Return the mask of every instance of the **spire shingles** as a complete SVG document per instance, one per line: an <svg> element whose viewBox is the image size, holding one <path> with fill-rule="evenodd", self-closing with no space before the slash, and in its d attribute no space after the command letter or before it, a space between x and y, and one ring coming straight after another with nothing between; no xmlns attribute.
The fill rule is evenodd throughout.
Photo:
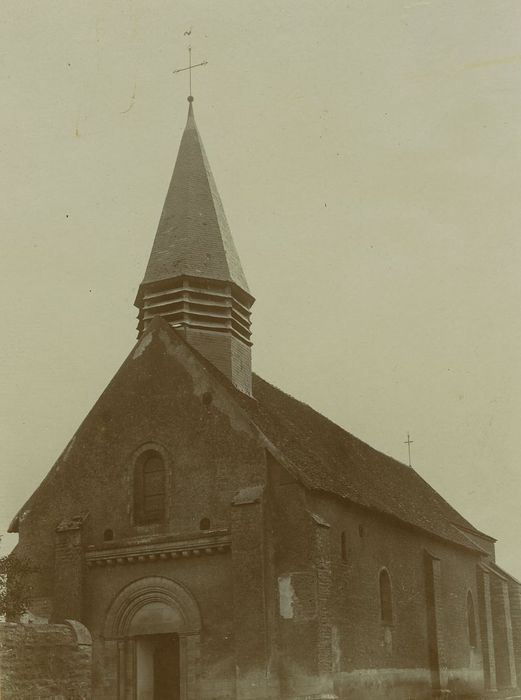
<svg viewBox="0 0 521 700"><path fill-rule="evenodd" d="M190 102L188 117L178 154L173 174L164 205L143 283L147 284L185 275L234 283L249 293L248 287L204 148L195 123L192 102Z"/></svg>

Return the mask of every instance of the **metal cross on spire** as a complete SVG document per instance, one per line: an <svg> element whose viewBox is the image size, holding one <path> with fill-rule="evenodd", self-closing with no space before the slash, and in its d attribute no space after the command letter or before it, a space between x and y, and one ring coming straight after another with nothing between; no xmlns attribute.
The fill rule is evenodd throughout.
<svg viewBox="0 0 521 700"><path fill-rule="evenodd" d="M408 445L408 457L409 467L411 467L412 466L411 461L411 445L414 441L413 442L410 438L410 434L411 433L407 432L407 440L403 443Z"/></svg>
<svg viewBox="0 0 521 700"><path fill-rule="evenodd" d="M191 103L193 101L192 90L192 69L198 67L207 65L208 61L204 61L200 63L193 65L192 64L191 52L192 50L190 44L188 48L189 56L189 66L179 69L173 71L174 74L188 70L189 72L189 95L188 99Z"/></svg>

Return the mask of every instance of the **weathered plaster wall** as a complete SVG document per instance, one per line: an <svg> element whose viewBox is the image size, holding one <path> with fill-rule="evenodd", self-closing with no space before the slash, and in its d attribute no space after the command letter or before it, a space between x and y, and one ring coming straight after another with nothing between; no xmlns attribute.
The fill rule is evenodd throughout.
<svg viewBox="0 0 521 700"><path fill-rule="evenodd" d="M206 331L188 327L183 332L188 342L215 365L220 371L232 381L235 386L248 395L251 395L252 387L251 362L251 348L232 335Z"/></svg>
<svg viewBox="0 0 521 700"><path fill-rule="evenodd" d="M53 594L55 530L62 521L89 514L82 528L83 546L103 544L103 532L109 528L113 530L115 540L139 536L198 531L201 519L209 517L212 529L228 528L230 520L230 504L237 489L264 480L264 455L249 424L216 378L206 371L181 341L173 342L170 334L161 328L152 335L145 335L136 350L129 357L85 420L20 518L20 554L29 553L42 570L37 592L43 596ZM157 445L165 453L169 483L167 502L167 516L164 522L150 525L134 525L132 512L133 458L144 445Z"/></svg>
<svg viewBox="0 0 521 700"><path fill-rule="evenodd" d="M72 622L64 625L0 623L0 697L4 700L27 700L34 697L43 700L62 698L69 700L91 700L91 643L90 636L86 629L78 623Z"/></svg>
<svg viewBox="0 0 521 700"><path fill-rule="evenodd" d="M518 583L513 581L509 581L508 588L509 592L510 608L512 622L513 642L517 680L518 684L521 682L521 585Z"/></svg>
<svg viewBox="0 0 521 700"><path fill-rule="evenodd" d="M329 534L321 523L313 518L308 508L305 490L299 482L272 457L268 457L270 471L268 519L271 524L274 547L274 580L268 585L275 587L278 601L276 622L280 655L278 666L280 678L281 697L295 698L308 696L325 697L333 691L331 671L331 627L329 615L330 573Z"/></svg>
<svg viewBox="0 0 521 700"><path fill-rule="evenodd" d="M236 672L233 656L233 606L241 601L233 601L230 553L186 558L146 561L121 566L85 567L85 554L138 543L142 548L162 537L180 541L230 530L232 501L238 489L265 481L265 455L255 431L222 385L221 380L205 368L180 339L170 330L157 323L154 330L144 336L97 403L20 519L20 553L29 556L41 570L35 593L40 598L54 599L54 619L59 622L65 611L83 621L93 633L94 644L96 697L115 698L117 643L100 639L105 615L116 594L133 580L152 575L168 577L189 589L200 607L205 626L201 638L201 687L209 688L210 698L229 697L234 691ZM133 458L147 445L160 450L165 458L168 483L166 517L162 523L135 525L133 518ZM111 528L115 539L109 543L103 541L103 532ZM210 530L200 531L200 523L203 518L210 520ZM85 516L78 530L75 525L77 516Z"/></svg>
<svg viewBox="0 0 521 700"><path fill-rule="evenodd" d="M279 617L280 640L285 652L281 668L283 686L290 697L302 695L301 681L315 692L328 692L328 676L332 679L331 688L340 697L373 700L380 697L401 699L431 697L433 683L429 653L425 552L440 560L439 597L441 604L437 612L443 658L441 662L444 686L456 694L479 692L483 689L483 668L480 641L475 649L469 645L467 619L467 592L471 592L478 610L477 567L479 555L444 543L375 513L317 492L306 491L275 459L270 461L270 484L276 533L280 608ZM385 566L392 581L393 625L383 624L380 616L379 573Z"/></svg>
<svg viewBox="0 0 521 700"><path fill-rule="evenodd" d="M134 581L152 576L167 577L190 592L201 613L199 698L293 698L336 694L340 697L418 699L431 693L424 552L440 561L438 620L446 686L458 694L482 688L483 676L480 646L471 649L467 638L466 599L469 590L478 611L476 565L480 556L433 538L370 511L326 495L307 491L285 466L266 456L267 442L263 442L220 381L169 328L154 322L99 400L21 518L20 553L30 556L41 569L35 592L41 606L53 598L56 622L68 615L85 622L94 638L95 697L104 700L116 700L121 642L103 631L108 610L118 594ZM164 522L137 526L133 518L133 468L135 456L150 446L161 451L166 465L168 489ZM201 536L218 537L220 532L230 539L226 552L200 552L186 556L148 556L147 549L165 541L190 542ZM378 577L383 566L389 571L393 588L394 624L381 624ZM116 552L109 563L87 566L85 558L112 550ZM124 557L125 547L140 547L140 556ZM102 540L107 528L115 533L112 542ZM210 530L199 530L202 518L210 520Z"/></svg>
<svg viewBox="0 0 521 700"><path fill-rule="evenodd" d="M199 684L202 698L232 698L235 691L235 673L233 623L233 592L231 572L231 554L227 553L162 561L137 563L120 566L88 568L86 607L86 620L93 631L94 685L97 698L114 700L117 696L118 641L108 636L103 638L107 610L117 595L131 583L150 576L165 577L174 581L190 592L198 606L203 623L200 642Z"/></svg>
<svg viewBox="0 0 521 700"><path fill-rule="evenodd" d="M439 607L436 611L442 670L442 685L457 693L479 692L483 687L483 671L479 634L477 648L470 648L467 620L467 593L471 591L477 612L478 597L476 568L479 556L435 539L358 507L341 503L331 497L316 497L309 499L310 508L319 513L330 525L333 592L331 603L338 647L335 686L342 693L352 692L354 687L367 688L367 697L375 697L375 686L387 697L395 697L397 687L402 689L403 697L419 697L430 690L431 685L427 615L430 602L427 595L425 560L426 553L439 560ZM381 623L378 575L384 566L390 574L392 586L393 616L392 626ZM344 560L341 544L342 532L345 538L346 547Z"/></svg>

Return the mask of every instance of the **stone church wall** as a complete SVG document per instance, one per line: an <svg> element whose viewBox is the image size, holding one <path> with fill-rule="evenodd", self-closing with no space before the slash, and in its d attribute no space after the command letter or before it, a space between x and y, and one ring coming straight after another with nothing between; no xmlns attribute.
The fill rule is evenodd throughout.
<svg viewBox="0 0 521 700"><path fill-rule="evenodd" d="M67 624L52 625L38 624L0 623L0 697L4 700L26 700L30 699L47 700L91 700L91 642L89 632L79 623L71 621Z"/></svg>
<svg viewBox="0 0 521 700"><path fill-rule="evenodd" d="M515 661L515 666L518 684L521 683L521 585L518 583L510 580L508 585L509 591L510 609L512 622L513 642Z"/></svg>
<svg viewBox="0 0 521 700"><path fill-rule="evenodd" d="M31 558L40 569L40 579L34 586L36 596L54 601L52 621L61 622L64 615L81 620L92 631L96 698L116 698L118 641L103 639L103 625L111 602L129 583L152 575L168 577L188 589L199 604L205 627L201 635L201 686L209 698L230 697L236 674L234 661L232 564L229 548L224 552L184 556L148 557L149 548L166 542L191 543L199 537L230 539L231 502L238 489L262 482L265 477L264 451L246 418L217 380L208 372L198 369L190 350L180 343L175 347L161 328L152 339L147 335L125 363L84 422L20 520L20 553ZM139 526L133 518L133 468L136 455L149 447L163 454L167 475L166 518L161 522ZM88 565L87 557L107 555L110 550L118 552L108 565ZM123 555L130 547L140 552L129 562ZM113 539L105 542L104 535L109 529ZM210 524L201 531L201 522L207 518Z"/></svg>
<svg viewBox="0 0 521 700"><path fill-rule="evenodd" d="M513 631L508 580L495 574L490 581L494 644L495 650L496 682L498 688L516 687L517 683Z"/></svg>
<svg viewBox="0 0 521 700"><path fill-rule="evenodd" d="M283 697L330 696L398 700L431 696L433 681L430 647L427 587L432 586L440 683L455 694L480 690L484 676L480 644L470 647L465 607L469 592L479 610L476 567L480 556L336 498L307 490L287 471L265 456L268 448L211 372L203 371L184 344L176 344L163 328L153 335L145 336L106 390L20 518L20 554L31 557L42 572L34 592L47 605L54 599L53 622L77 618L92 631L95 700L114 700L121 695L121 680L132 677L132 634L105 627L112 605L127 588L151 578L164 578L190 593L204 623L186 646L187 678L198 673L198 689L187 700L279 697ZM150 448L162 454L166 473L165 518L145 525L133 517L135 465L139 455ZM392 584L393 618L390 624L381 623L378 575L384 568ZM509 633L515 646L520 637Z"/></svg>
<svg viewBox="0 0 521 700"><path fill-rule="evenodd" d="M330 697L333 691L331 669L330 567L329 544L329 534L320 521L313 518L307 506L305 491L301 485L273 459L269 459L270 467L270 497L269 520L273 530L275 573L275 584L278 596L277 614L278 642L282 651L279 663L281 697Z"/></svg>
<svg viewBox="0 0 521 700"><path fill-rule="evenodd" d="M300 649L300 662L293 665L292 673L296 676L318 670L316 659L326 661L320 671L323 679L327 677L327 663L334 690L340 698L355 696L361 700L414 698L430 697L436 684L429 655L428 607L425 556L434 557L439 563L437 624L442 686L455 694L478 693L483 690L483 664L479 638L476 648L469 645L467 618L467 596L470 590L477 611L478 605L477 570L478 556L393 522L374 513L327 496L309 495L304 498L299 485L279 488L283 500L281 510L288 514L279 532L281 552L294 553L283 565L289 573L286 587L291 590L291 611L288 605L287 616L293 615L292 625L284 620L284 643L288 649ZM389 572L392 586L393 624L383 624L380 613L379 574L384 567ZM312 524L322 534L320 547L305 546L314 540ZM306 589L305 572L317 571L315 583L310 582ZM322 623L312 624L313 615L322 616ZM328 643L330 647L329 661L323 651ZM323 633L329 624L331 631L329 640ZM299 523L297 503L300 499L302 509ZM315 601L309 604L306 622L306 601L311 598ZM304 646L309 647L308 659L304 658Z"/></svg>
<svg viewBox="0 0 521 700"><path fill-rule="evenodd" d="M251 377L251 348L233 336L226 334L220 334L192 328L186 328L183 333L188 342L209 360L242 391L251 395L252 382Z"/></svg>
<svg viewBox="0 0 521 700"><path fill-rule="evenodd" d="M192 377L182 363L195 363L188 348L171 346L169 338L147 336L122 367L85 420L20 518L19 554L31 558L40 573L34 587L39 597L56 597L55 554L63 564L59 571L69 570L66 579L82 576L82 561L77 559L72 528L61 531L62 523L74 524L76 519L83 519L81 529L81 548L104 546L104 532L112 529L114 542L134 538L198 532L202 519L209 518L211 530L226 528L230 525L230 505L237 490L253 483L262 483L265 468L264 455L248 422L217 380L200 370L200 376ZM146 446L164 453L167 475L166 517L163 522L144 526L136 525L133 519L133 469L135 457ZM81 597L81 586L77 582L67 592L72 604ZM61 611L56 611L56 622L61 616ZM174 363L171 356L174 352L178 360Z"/></svg>
<svg viewBox="0 0 521 700"><path fill-rule="evenodd" d="M201 634L200 645L199 680L202 698L233 698L235 678L233 622L233 600L232 567L230 552L220 554L180 557L175 560L159 561L89 568L86 588L85 613L89 628L93 630L93 682L96 700L115 700L117 696L118 640L109 638L108 631L104 629L107 612L116 596L132 583L151 576L171 579L187 590L197 602L204 625Z"/></svg>

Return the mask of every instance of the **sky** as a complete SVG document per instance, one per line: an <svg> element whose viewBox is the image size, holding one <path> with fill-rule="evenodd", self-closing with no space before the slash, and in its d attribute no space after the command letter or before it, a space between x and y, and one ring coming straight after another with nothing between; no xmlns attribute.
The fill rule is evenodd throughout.
<svg viewBox="0 0 521 700"><path fill-rule="evenodd" d="M0 128L2 252L0 270L4 348L0 363L0 421L3 456L0 465L0 534L49 469L135 343L135 294L144 272L187 114L188 75L172 73L187 63L188 30L195 62L209 61L192 73L196 118L256 304L253 309L254 371L387 454L407 462L407 432L412 433L412 466L477 527L497 538L498 563L521 579L521 448L518 424L521 411L520 235L521 209L521 4L516 0L368 0L198 1L2 0L0 19ZM4 552L15 543L17 536L3 536Z"/></svg>

